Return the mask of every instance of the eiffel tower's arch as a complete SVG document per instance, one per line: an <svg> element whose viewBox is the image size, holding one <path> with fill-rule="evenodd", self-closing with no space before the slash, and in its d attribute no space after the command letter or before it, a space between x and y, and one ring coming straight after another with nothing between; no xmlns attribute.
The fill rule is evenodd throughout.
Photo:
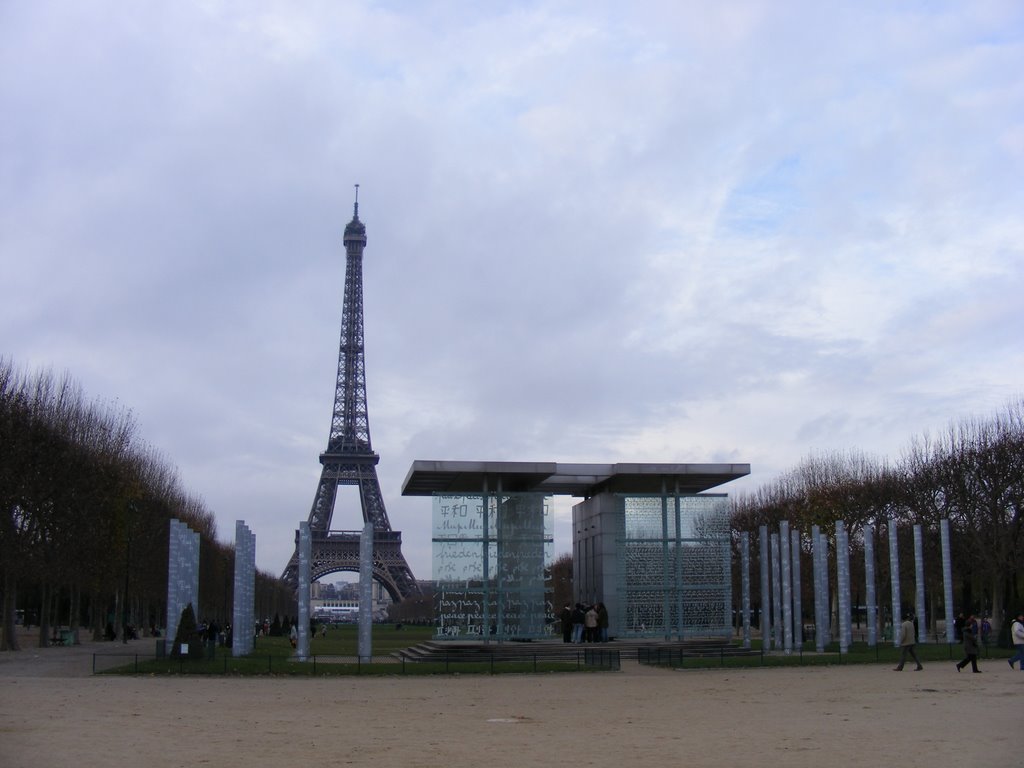
<svg viewBox="0 0 1024 768"><path fill-rule="evenodd" d="M333 573L350 572L360 575L360 531L330 531L326 537L313 536L310 575L311 583ZM395 575L404 561L400 549L401 540L399 532L382 532L374 531L374 557L372 565L372 578L382 586L392 600L397 603L408 596L407 585L396 579Z"/></svg>

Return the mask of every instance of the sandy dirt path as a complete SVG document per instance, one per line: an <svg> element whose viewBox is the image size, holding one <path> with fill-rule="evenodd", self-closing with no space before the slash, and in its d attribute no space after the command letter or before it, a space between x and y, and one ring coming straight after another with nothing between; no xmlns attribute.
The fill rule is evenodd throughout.
<svg viewBox="0 0 1024 768"><path fill-rule="evenodd" d="M567 760L582 766L901 766L981 765L990 768L1024 766L1024 673L1011 671L1002 659L983 664L984 674L957 673L952 663L933 663L920 672L896 673L886 666L735 670L658 671L626 661L621 672L578 674L308 679L262 678L53 676L39 658L54 648L39 651L33 673L28 650L0 661L0 764L7 768L51 766L272 766L497 766L555 765Z"/></svg>

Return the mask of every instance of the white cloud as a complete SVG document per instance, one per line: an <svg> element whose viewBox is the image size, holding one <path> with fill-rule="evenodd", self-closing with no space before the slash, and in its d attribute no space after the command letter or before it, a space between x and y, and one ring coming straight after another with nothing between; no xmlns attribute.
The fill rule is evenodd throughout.
<svg viewBox="0 0 1024 768"><path fill-rule="evenodd" d="M183 482L217 512L222 536L245 518L258 536L260 567L280 571L291 551L293 530L311 505L332 404L344 270L341 236L357 182L369 239L364 269L370 424L388 509L417 575L429 576L429 500L400 498L400 485L413 459L750 461L748 488L818 449L851 448L892 455L914 434L965 414L987 414L1018 393L1024 359L1021 340L1022 210L1024 17L1015 3L826 7L816 3L526 5L432 4L417 6L208 2L157 7L92 4L83 9L46 1L4 7L0 34L0 248L7 296L0 306L0 350L23 364L67 367L93 395L119 399L138 414L144 435L181 466ZM561 510L559 551L568 549L567 512Z"/></svg>

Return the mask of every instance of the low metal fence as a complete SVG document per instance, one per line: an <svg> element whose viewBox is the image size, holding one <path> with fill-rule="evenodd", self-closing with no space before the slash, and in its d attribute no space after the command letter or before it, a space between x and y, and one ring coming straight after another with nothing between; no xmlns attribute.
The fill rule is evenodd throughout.
<svg viewBox="0 0 1024 768"><path fill-rule="evenodd" d="M716 651L704 650L695 652L684 648L660 647L638 649L637 660L642 664L678 667L693 666L706 667L717 662L717 666L792 666L855 663L898 663L902 651L890 643L871 646L856 644L844 652L838 644L827 645L823 653L797 646L789 655L779 650L766 652L762 649L745 649L738 646L724 646ZM937 643L915 644L915 652L922 661L953 661L963 658L963 646L959 644ZM978 659L1005 658L1004 654L990 655L987 649Z"/></svg>
<svg viewBox="0 0 1024 768"><path fill-rule="evenodd" d="M573 655L527 654L509 657L498 654L479 654L472 657L454 654L422 660L403 655L362 658L355 656L317 655L302 661L292 657L251 655L233 658L228 652L214 658L162 657L154 653L94 653L92 659L92 673L145 674L245 675L275 674L304 675L380 675L473 672L482 673L602 670L619 670L621 664L620 651L586 650Z"/></svg>

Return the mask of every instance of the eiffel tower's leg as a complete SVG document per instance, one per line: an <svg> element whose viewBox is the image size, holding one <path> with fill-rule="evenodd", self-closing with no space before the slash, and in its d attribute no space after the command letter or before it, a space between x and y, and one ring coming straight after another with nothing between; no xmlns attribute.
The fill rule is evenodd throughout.
<svg viewBox="0 0 1024 768"><path fill-rule="evenodd" d="M390 531L391 527L384 508L383 500L375 468L360 466L358 470L359 478L359 488L364 522L372 522L375 531Z"/></svg>
<svg viewBox="0 0 1024 768"><path fill-rule="evenodd" d="M329 530L336 498L338 484L334 473L329 465L325 465L322 470L320 479L309 517L310 531L325 533Z"/></svg>
<svg viewBox="0 0 1024 768"><path fill-rule="evenodd" d="M310 531L315 538L317 534L326 535L329 529L337 492L336 470L326 463L322 469L321 475L309 517ZM282 576L282 580L294 589L298 588L298 542L296 548Z"/></svg>

